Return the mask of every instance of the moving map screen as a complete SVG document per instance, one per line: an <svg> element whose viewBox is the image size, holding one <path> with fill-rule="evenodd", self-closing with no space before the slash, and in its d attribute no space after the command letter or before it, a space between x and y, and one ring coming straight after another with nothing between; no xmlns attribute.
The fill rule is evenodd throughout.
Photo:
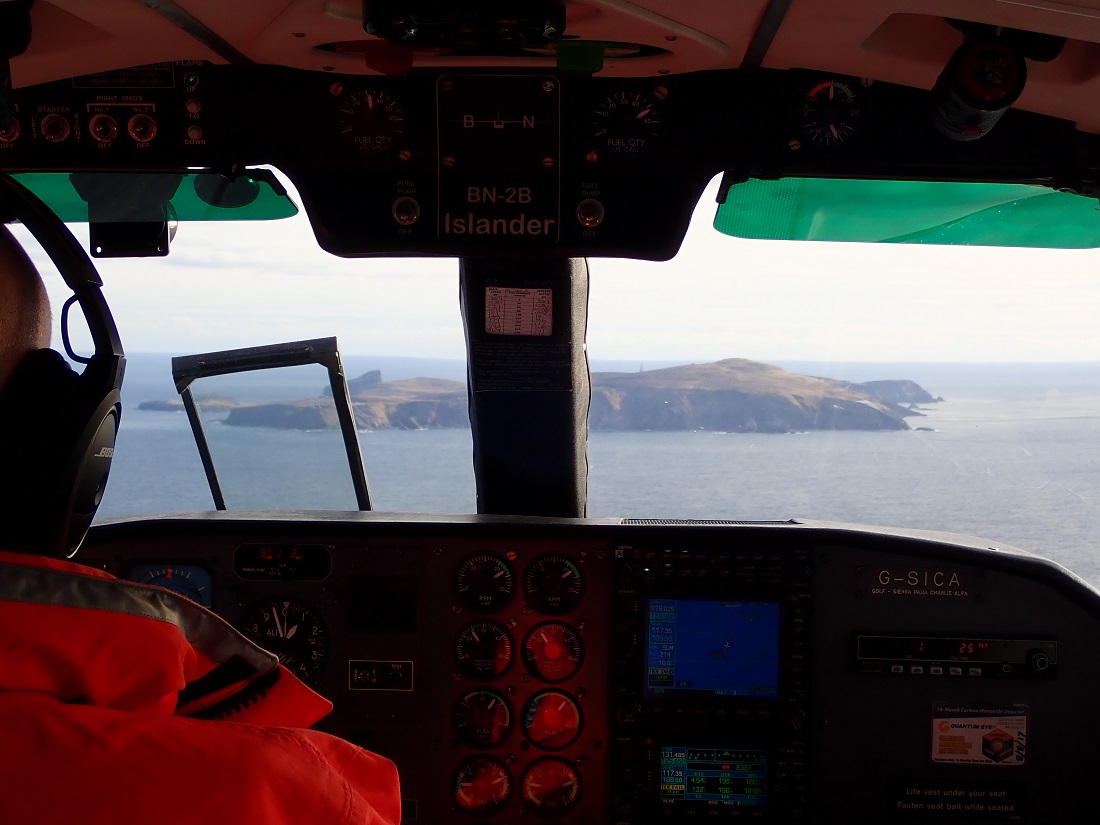
<svg viewBox="0 0 1100 825"><path fill-rule="evenodd" d="M778 693L780 611L779 602L766 602L657 598L648 600L647 613L645 696L712 697L737 696L776 697Z"/></svg>

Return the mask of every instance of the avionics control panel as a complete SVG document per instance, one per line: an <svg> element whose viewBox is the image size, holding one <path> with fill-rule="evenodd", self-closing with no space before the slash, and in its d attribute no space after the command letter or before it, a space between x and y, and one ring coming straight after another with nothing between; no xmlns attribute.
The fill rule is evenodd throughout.
<svg viewBox="0 0 1100 825"><path fill-rule="evenodd" d="M810 626L812 598L809 551L805 548L722 546L705 548L671 542L620 547L615 550L614 634L619 640L611 672L612 725L616 743L614 806L618 815L638 822L707 814L733 818L770 812L788 816L803 814L809 788L806 766L806 723L810 708Z"/></svg>
<svg viewBox="0 0 1100 825"><path fill-rule="evenodd" d="M1034 557L951 539L831 525L660 524L479 517L403 520L378 514L318 514L249 518L206 514L96 526L81 552L81 561L138 582L171 589L207 604L335 703L319 727L392 758L401 776L405 824L510 825L541 822L630 825L691 821L918 823L1044 822L1093 815L1094 743L1100 740L1100 714L1092 713L1100 687L1100 595L1059 568Z"/></svg>

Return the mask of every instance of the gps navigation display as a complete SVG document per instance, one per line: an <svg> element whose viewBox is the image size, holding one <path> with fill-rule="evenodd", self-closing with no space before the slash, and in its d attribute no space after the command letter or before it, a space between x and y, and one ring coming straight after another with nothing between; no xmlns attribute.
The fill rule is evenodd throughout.
<svg viewBox="0 0 1100 825"><path fill-rule="evenodd" d="M778 602L728 601L657 598L648 600L645 696L711 697L736 696L777 697L778 689L780 608Z"/></svg>

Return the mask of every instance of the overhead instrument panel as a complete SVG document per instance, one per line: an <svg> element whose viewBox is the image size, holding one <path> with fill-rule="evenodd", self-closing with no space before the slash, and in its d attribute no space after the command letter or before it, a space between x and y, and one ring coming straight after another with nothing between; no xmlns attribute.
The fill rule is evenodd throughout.
<svg viewBox="0 0 1100 825"><path fill-rule="evenodd" d="M1073 124L1009 109L989 135L976 140L952 140L934 127L935 94L880 82L805 70L707 73L650 78L608 78L571 72L413 71L402 77L342 75L273 67L170 63L93 75L14 91L15 120L0 133L0 170L60 174L139 168L156 177L212 170L225 178L199 187L185 217L178 196L171 201L181 221L283 216L294 212L268 192L242 210L243 194L255 198L254 185L238 185L240 170L268 164L287 174L297 188L322 248L339 255L625 256L660 259L675 255L702 190L713 177L729 172L728 183L749 178L819 177L1044 182L1091 193L1100 165L1100 139L1074 132ZM80 191L99 200L99 182L83 179ZM141 207L160 210L165 197L158 195ZM78 208L87 200L73 191Z"/></svg>

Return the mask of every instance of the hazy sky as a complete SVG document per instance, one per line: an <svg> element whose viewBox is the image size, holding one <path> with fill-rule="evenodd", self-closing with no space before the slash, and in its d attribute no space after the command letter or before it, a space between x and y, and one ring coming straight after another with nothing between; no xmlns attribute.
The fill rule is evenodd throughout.
<svg viewBox="0 0 1100 825"><path fill-rule="evenodd" d="M723 237L713 229L715 182L702 198L681 253L669 263L592 259L588 344L591 359L708 361L732 356L768 360L863 361L1100 361L1100 251L999 250L912 246L756 242ZM462 359L464 349L457 297L457 262L451 259L339 259L319 251L306 218L264 223L181 224L168 259L97 260L127 351L187 353L337 335L343 352ZM57 307L68 293L56 274L47 283ZM73 229L86 242L85 225Z"/></svg>

